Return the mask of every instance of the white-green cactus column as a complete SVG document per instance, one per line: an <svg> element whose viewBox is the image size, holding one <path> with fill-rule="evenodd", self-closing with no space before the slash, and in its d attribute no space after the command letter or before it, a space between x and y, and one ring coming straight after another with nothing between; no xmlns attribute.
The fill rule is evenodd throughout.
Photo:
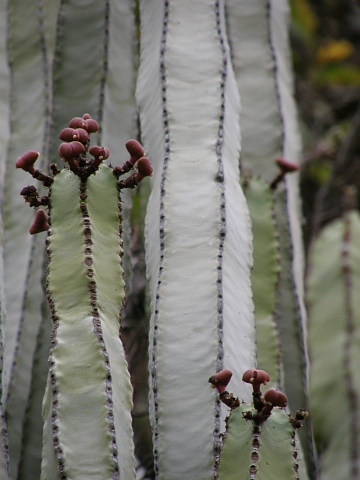
<svg viewBox="0 0 360 480"><path fill-rule="evenodd" d="M266 0L259 2L248 0L227 0L227 8L229 27L229 40L231 44L234 69L242 103L241 127L243 139L242 143L241 162L242 168L271 182L278 173L278 168L275 163L276 156L284 156L288 161L298 162L300 158L300 139L295 105L293 97L293 87L289 53L288 29L289 9L287 0ZM276 321L278 325L284 358L285 386L288 390L289 404L294 408L304 407L306 402L307 382L307 359L305 347L306 319L304 306L302 237L300 228L299 209L298 175L296 173L285 177L285 181L277 187L276 206L278 227L282 236L279 246L282 266L281 281L277 303Z"/></svg>
<svg viewBox="0 0 360 480"><path fill-rule="evenodd" d="M235 74L241 98L242 112L240 120L242 136L241 167L260 177L269 183L279 174L275 162L276 157L283 157L292 162L299 162L301 158L300 131L297 122L297 114L293 94L293 83L288 31L290 16L288 0L226 0L229 37ZM281 272L276 295L276 307L273 318L276 323L283 367L278 369L278 378L271 378L285 387L291 410L308 407L308 373L309 365L306 347L306 318L303 281L304 268L300 199L297 173L291 173L278 186L275 193L275 209L277 228L279 235L278 251L280 259ZM307 421L300 434L310 470L315 472L314 451L311 428L311 422ZM259 350L265 345L264 339L260 339ZM260 208L258 215L262 213Z"/></svg>
<svg viewBox="0 0 360 480"><path fill-rule="evenodd" d="M360 358L360 340L359 336L360 320L360 302L359 298L360 278L360 217L358 211L353 210L325 226L312 244L309 257L309 272L307 286L307 298L309 309L309 342L312 364L310 380L310 389L312 401L312 412L316 439L321 451L319 462L320 466L320 480L342 478L355 479L359 478L360 468L359 456L360 434L359 408L360 388L359 368Z"/></svg>
<svg viewBox="0 0 360 480"><path fill-rule="evenodd" d="M4 230L3 256L4 260L4 269L5 314L3 318L4 366L2 377L3 390L2 394L9 435L10 464L12 477L17 479L19 462L21 456L27 405L32 379L32 368L37 338L42 317L41 307L44 295L41 283L44 257L43 239L30 237L27 231L32 217L31 211L23 208L23 198L18 194L28 180L25 172L15 172L14 161L30 145L38 151L42 151L45 131L44 113L45 109L45 94L44 53L39 26L39 6L34 2L7 2L7 11L1 12L2 27L7 33L6 49L3 53L8 66L1 66L2 74L2 118L9 123L7 145L2 142L1 177L1 189L0 193ZM7 68L9 68L9 84L5 85ZM2 138L7 129L2 130Z"/></svg>
<svg viewBox="0 0 360 480"><path fill-rule="evenodd" d="M0 104L2 113L0 123L0 195L4 227L0 240L4 253L4 277L0 288L4 289L3 316L4 357L3 382L3 402L8 426L12 477L38 480L40 473L42 422L40 413L41 401L37 403L38 397L43 395L48 354L48 341L51 322L42 307L46 300L42 283L44 275L44 238L30 236L27 231L33 217L31 210L22 208L24 199L18 193L29 180L26 173L14 170L14 161L27 149L31 148L42 153L37 167L45 169L47 164L57 160L58 130L64 127L72 111L76 116L88 111L102 121L102 140L111 149L113 166L124 162L123 147L126 140L136 135L134 99L135 81L135 26L132 0L118 2L111 0L100 2L89 0L80 3L69 0L55 0L39 2L29 2L25 0L2 2L0 13L1 29L0 62ZM126 209L131 207L131 199L123 198ZM48 137L51 123L53 135ZM39 351L44 355L40 361Z"/></svg>
<svg viewBox="0 0 360 480"><path fill-rule="evenodd" d="M52 319L54 323L49 360L49 377L43 405L44 427L42 479L81 479L134 478L132 433L130 413L132 405L131 398L132 390L119 334L119 323L124 294L124 285L120 260L121 250L119 211L120 201L116 179L109 167L102 165L95 175L90 176L86 182L81 181L70 171L64 168L55 178L50 190L51 214L51 227L48 240L49 264L47 291Z"/></svg>
<svg viewBox="0 0 360 480"><path fill-rule="evenodd" d="M251 231L248 210L239 183L238 161L240 145L239 100L228 51L222 2L153 0L140 2L141 26L141 62L137 93L144 147L153 161L154 173L146 223L147 270L150 282L152 310L150 349L151 416L154 433L155 470L160 479L210 479L219 442L221 408L208 383L209 376L222 368L231 368L235 373L229 388L248 401L252 394L241 381L242 372L255 364L255 334L249 274L252 261Z"/></svg>

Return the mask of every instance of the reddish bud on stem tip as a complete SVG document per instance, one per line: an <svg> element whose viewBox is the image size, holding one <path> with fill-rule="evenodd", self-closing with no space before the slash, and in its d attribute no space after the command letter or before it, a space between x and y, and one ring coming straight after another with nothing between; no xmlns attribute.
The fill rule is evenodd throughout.
<svg viewBox="0 0 360 480"><path fill-rule="evenodd" d="M103 147L104 154L103 155L104 158L102 159L107 159L110 155L110 151L107 147Z"/></svg>
<svg viewBox="0 0 360 480"><path fill-rule="evenodd" d="M100 160L104 160L108 158L110 154L110 150L108 148L104 147L96 146L94 146L89 149L89 153L96 158L99 158Z"/></svg>
<svg viewBox="0 0 360 480"><path fill-rule="evenodd" d="M99 125L95 119L94 121L88 113L84 113L83 118L85 121L85 128L84 126L80 128L84 128L88 133L94 133L99 131Z"/></svg>
<svg viewBox="0 0 360 480"><path fill-rule="evenodd" d="M264 398L266 402L274 407L275 406L283 408L287 406L288 401L287 396L283 393L279 391L274 388L270 388L265 392L264 397Z"/></svg>
<svg viewBox="0 0 360 480"><path fill-rule="evenodd" d="M136 181L139 183L144 177L148 176L152 176L153 169L151 164L148 158L147 157L143 157L139 159L137 164L138 168L138 173L136 177Z"/></svg>
<svg viewBox="0 0 360 480"><path fill-rule="evenodd" d="M16 164L15 163L16 168L20 168L29 173L32 174L36 171L35 170L34 164L38 158L40 154L36 151L30 150L25 153L20 157L17 159Z"/></svg>
<svg viewBox="0 0 360 480"><path fill-rule="evenodd" d="M70 143L63 143L59 146L58 151L58 155L63 159L66 161L67 161L67 159L72 157L73 155L73 149Z"/></svg>
<svg viewBox="0 0 360 480"><path fill-rule="evenodd" d="M74 156L78 156L83 153L85 153L85 148L83 144L78 141L74 141L70 143L71 147L72 147L73 153Z"/></svg>
<svg viewBox="0 0 360 480"><path fill-rule="evenodd" d="M97 132L99 130L99 126L97 122L95 120L91 119L86 119L85 122L85 127L83 127L89 134Z"/></svg>
<svg viewBox="0 0 360 480"><path fill-rule="evenodd" d="M211 383L213 388L217 388L220 394L221 393L225 391L228 384L232 376L232 371L230 370L223 370L209 378L209 383Z"/></svg>
<svg viewBox="0 0 360 480"><path fill-rule="evenodd" d="M253 388L253 393L259 393L260 391L260 387L262 384L266 385L266 383L270 381L270 377L269 377L268 373L262 370L253 369L251 370L247 370L243 375L242 379L244 382L252 384Z"/></svg>
<svg viewBox="0 0 360 480"><path fill-rule="evenodd" d="M85 118L78 117L74 117L69 123L69 127L74 128L85 128L86 124L86 120L83 119Z"/></svg>
<svg viewBox="0 0 360 480"><path fill-rule="evenodd" d="M269 183L270 189L275 190L275 189L279 183L283 180L285 175L288 173L293 172L299 169L299 165L297 163L291 162L283 158L280 157L276 159L275 163L279 166L280 170L280 173Z"/></svg>
<svg viewBox="0 0 360 480"><path fill-rule="evenodd" d="M37 191L35 186L26 186L25 188L24 186L19 195L26 196L33 194Z"/></svg>
<svg viewBox="0 0 360 480"><path fill-rule="evenodd" d="M293 162L291 162L283 158L280 157L276 159L276 163L280 168L283 174L291 172L296 171L299 169L299 165L297 163Z"/></svg>
<svg viewBox="0 0 360 480"><path fill-rule="evenodd" d="M32 224L29 229L29 233L32 235L45 231L49 229L48 217L44 210L40 209L38 210L37 210L35 218Z"/></svg>
<svg viewBox="0 0 360 480"><path fill-rule="evenodd" d="M127 141L125 145L127 149L131 156L130 160L129 160L131 164L135 164L137 160L145 155L145 152L141 144L137 141L133 139Z"/></svg>
<svg viewBox="0 0 360 480"><path fill-rule="evenodd" d="M79 128L75 129L69 127L64 129L60 132L59 137L62 140L66 142L79 141L82 143L87 143L90 139L88 132L84 129L83 128Z"/></svg>
<svg viewBox="0 0 360 480"><path fill-rule="evenodd" d="M78 128L77 130L76 128L78 138L74 139L84 144L90 141L90 137L88 132L87 132L85 128Z"/></svg>
<svg viewBox="0 0 360 480"><path fill-rule="evenodd" d="M94 157L93 166L94 168L98 168L101 162L106 159L110 156L110 151L108 148L104 147L96 146L94 146L90 148L89 153Z"/></svg>
<svg viewBox="0 0 360 480"><path fill-rule="evenodd" d="M82 128L86 130L89 134L97 132L99 130L99 126L97 122L91 118L90 114L86 113L82 116L82 120L80 117L76 117L72 119L69 125L73 127L74 128Z"/></svg>
<svg viewBox="0 0 360 480"><path fill-rule="evenodd" d="M85 153L85 148L83 144L77 141L72 141L74 142L67 143L63 143L59 146L58 151L59 156L66 161L75 156L77 156L81 154L81 153Z"/></svg>
<svg viewBox="0 0 360 480"><path fill-rule="evenodd" d="M76 140L78 140L79 136L78 137L78 132L77 130L73 128L67 127L60 132L59 137L59 138L65 142L70 142Z"/></svg>

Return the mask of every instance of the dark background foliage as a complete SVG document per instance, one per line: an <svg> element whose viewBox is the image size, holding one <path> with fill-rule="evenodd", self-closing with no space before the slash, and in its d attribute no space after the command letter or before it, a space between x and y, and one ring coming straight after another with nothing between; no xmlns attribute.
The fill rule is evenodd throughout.
<svg viewBox="0 0 360 480"><path fill-rule="evenodd" d="M306 248L313 236L328 222L338 217L345 211L359 206L360 168L360 3L355 0L291 0L292 16L291 37L295 75L295 89L300 119L303 141L303 162L301 176L301 186L304 216L304 233Z"/></svg>

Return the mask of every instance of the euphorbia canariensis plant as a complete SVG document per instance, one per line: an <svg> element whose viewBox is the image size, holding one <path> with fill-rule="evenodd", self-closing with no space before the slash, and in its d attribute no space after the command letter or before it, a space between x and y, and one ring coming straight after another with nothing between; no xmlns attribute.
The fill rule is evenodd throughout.
<svg viewBox="0 0 360 480"><path fill-rule="evenodd" d="M266 371L257 369L251 369L244 372L242 379L245 383L250 383L253 387L253 404L258 413L255 417L260 421L265 421L271 414L273 407L278 407L283 408L287 406L288 402L286 395L274 388L268 389L262 398L261 385L265 385L270 381L270 377ZM224 403L233 409L238 407L240 403L238 399L233 397L233 394L230 394L225 390L233 374L231 370L223 370L209 378L209 383L218 390L220 399Z"/></svg>
<svg viewBox="0 0 360 480"><path fill-rule="evenodd" d="M38 157L38 152L29 151L17 160L16 166L27 171L36 178L45 179L44 185L49 187L49 197L39 197L35 186L26 186L20 193L30 205L36 207L40 205L48 207L49 213L39 208L30 229L31 235L48 230L47 249L49 260L46 288L53 325L49 362L49 372L43 407L44 429L42 479L134 478L134 460L131 423L132 391L119 333L121 312L124 300L124 284L121 263L122 252L120 191L124 188L134 188L144 177L152 174L151 162L143 156L144 152L139 142L131 141L132 162L125 162L126 168L115 170L101 163L111 155L106 147L95 146L90 148L91 159L87 158L91 134L97 130L97 123L88 114L75 118L59 135L63 141L57 153L70 166L60 171L53 165L51 169L54 176L49 177L35 170L33 165ZM118 180L121 175L134 168L134 172L124 181Z"/></svg>
<svg viewBox="0 0 360 480"><path fill-rule="evenodd" d="M45 153L45 158L56 156L57 134L49 141L49 124L56 134L65 127L71 129L58 153L67 162L61 173L53 166L48 180L50 199L29 185L23 193L30 205L49 214L48 247L50 262L47 287L54 327L47 392L44 403L45 426L43 476L78 480L71 463L81 447L95 457L82 478L117 478L116 459L122 479L134 476L126 470L126 448L119 437L127 437L128 418L119 426L118 402L128 405L128 384L124 374L122 388L116 388L125 369L117 348L118 317L123 291L119 258L122 249L116 232L119 226L118 188L136 186L147 165L146 154L157 162L148 203L145 236L150 308L149 391L155 473L159 480L213 479L213 460L221 441L224 407L216 391L203 387L210 374L225 369L267 368L274 386L281 389L280 380L285 379L287 394L305 404L299 392L306 392L307 365L303 337L301 243L297 210L294 200L298 198L296 174L287 175L275 191L253 188L251 193L259 224L270 228L259 236L266 245L272 246L270 193L276 195L280 238L275 249L285 261L278 289L275 254L266 265L254 257L259 272L258 287L250 280L253 246L249 213L250 195L246 201L241 188L243 171L248 170L269 184L277 169L271 159L281 157L298 160L298 135L292 98L287 36L288 7L285 1L258 2L166 0L160 3L140 0L137 18L142 28L135 27L132 2L92 2L86 5L86 21L76 2L51 2L51 9L41 8L44 2L10 1L0 7L3 45L0 56L2 79L1 111L11 118L11 129L0 129L2 150L13 160L29 148ZM4 322L4 402L8 423L12 478L30 477L29 457L34 458L27 446L36 444L30 402L36 395L36 368L47 364L38 361L39 345L46 344L46 319L40 326L42 297L41 285L43 258L39 255L41 239L26 234L27 219L17 207L23 178L5 165L0 175L5 180L4 227L4 276L8 315ZM120 136L123 144L131 135L135 108L138 113L140 134L146 149L132 139L126 146L131 158L112 170L105 165L108 154L103 146L92 155L86 138L100 128L90 115L76 116L67 126L66 117L87 110L101 117L101 143L110 148L112 161ZM271 367L266 357L279 360L277 336L283 328L262 328L260 320L273 317L275 306L292 329L280 346L286 371ZM255 327L253 298L263 285L280 295L265 302ZM83 393L82 409L64 423L64 406L73 404L66 392L72 392ZM251 388L234 375L230 383L240 399L251 402ZM95 371L102 379L96 393L89 379ZM103 438L95 438L92 420L98 419ZM281 410L276 407L262 428L268 427ZM250 465L245 461L239 472L248 479ZM132 47L135 40L140 43L138 63ZM102 408L90 408L92 400L103 401ZM273 477L286 478L276 465ZM269 354L256 356L265 343ZM137 74L136 108L133 100ZM108 449L115 439L118 449ZM45 68L55 57L54 68ZM87 411L92 422L83 420ZM260 248L267 260L269 251Z"/></svg>
<svg viewBox="0 0 360 480"><path fill-rule="evenodd" d="M287 391L290 408L295 411L300 407L308 405L307 386L307 357L303 333L305 324L300 321L300 316L295 319L291 316L295 310L292 301L294 281L290 282L291 275L301 271L297 268L292 272L288 263L293 257L293 251L289 251L291 244L284 241L288 234L289 220L283 220L284 209L279 207L278 202L284 200L284 187L289 193L289 184L297 180L294 174L299 167L297 163L291 162L284 157L278 157L275 162L269 162L269 166L275 166L281 170L278 174L269 171L269 179L251 174L244 175L243 185L252 222L254 266L251 274L257 333L257 361L258 369L266 368L270 378L269 387ZM306 427L300 434L312 475L315 475L311 427L311 423L307 422ZM261 410L263 405L254 398L255 405ZM298 301L302 296L295 296L294 301ZM297 238L300 233L296 233L293 238ZM299 346L299 342L303 342L303 347Z"/></svg>
<svg viewBox="0 0 360 480"><path fill-rule="evenodd" d="M306 411L296 412L295 416L288 416L282 409L287 406L287 396L273 388L268 389L262 399L260 387L270 381L269 375L265 371L255 369L244 372L243 381L252 384L254 389L254 404L239 403L231 407L231 411L226 423L227 431L225 435L220 455L215 464L216 479L225 480L235 478L246 478L255 479L258 471L262 473L262 478L270 479L275 478L287 480L292 479L306 478L306 474L303 468L300 477L298 453L296 447L296 439L295 430L302 426L300 422L306 415ZM209 382L218 389L220 396L224 393L233 399L233 395L224 390L232 375L232 371L224 370L210 377Z"/></svg>

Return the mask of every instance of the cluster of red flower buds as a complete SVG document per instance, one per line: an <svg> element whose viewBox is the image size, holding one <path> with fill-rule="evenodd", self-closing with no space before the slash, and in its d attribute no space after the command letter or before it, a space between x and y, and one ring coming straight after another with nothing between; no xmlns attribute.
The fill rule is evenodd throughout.
<svg viewBox="0 0 360 480"><path fill-rule="evenodd" d="M268 373L259 369L252 369L246 371L243 375L242 380L246 383L252 384L253 390L253 401L254 407L257 411L256 415L249 412L245 415L245 419L250 419L255 421L259 424L265 421L271 414L273 408L278 407L283 408L287 406L288 401L285 394L273 388L268 389L262 397L261 388L262 385L266 385L270 380ZM239 399L234 397L233 394L228 392L226 388L232 376L231 370L222 370L208 379L212 386L217 389L219 393L219 399L226 405L232 409L237 408L240 404ZM307 416L305 411L299 411L294 418L291 417L295 428L299 428L301 425L299 421Z"/></svg>
<svg viewBox="0 0 360 480"><path fill-rule="evenodd" d="M61 143L58 149L58 154L63 161L68 163L70 170L84 180L98 169L101 161L109 157L110 152L107 148L95 147L91 148L100 149L103 155L98 155L89 161L86 156L87 151L92 155L91 151L89 151L90 141L90 134L95 133L99 130L99 126L97 122L91 118L89 114L84 114L83 117L75 117L69 122L69 126L60 132L59 137L64 143Z"/></svg>
<svg viewBox="0 0 360 480"><path fill-rule="evenodd" d="M109 148L98 146L90 146L90 135L99 130L99 125L89 114L85 114L81 117L75 117L69 122L69 126L61 131L59 137L63 141L58 148L58 153L62 160L68 164L70 170L83 181L96 172L102 162L110 156ZM125 162L121 166L112 168L114 175L119 180L118 185L120 189L136 187L144 177L152 175L152 165L146 156L143 148L137 140L129 140L125 145L130 155L130 159ZM35 178L41 181L45 187L50 187L54 179L53 175L49 176L36 169L34 165L40 154L33 150L29 150L16 160L16 168L20 168L29 173ZM31 207L49 206L49 198L45 196L40 197L36 188L31 185L23 188L20 193ZM33 234L49 229L49 218L43 209L39 209L29 231ZM51 164L50 168L54 176L60 172L55 164ZM120 181L120 176L133 170L133 174L124 180ZM87 159L87 152L94 158Z"/></svg>
<svg viewBox="0 0 360 480"><path fill-rule="evenodd" d="M135 140L128 140L125 145L130 155L130 159L120 166L118 167L114 167L113 172L117 178L133 169L136 164L137 168L137 173L129 177L125 180L120 182L119 183L120 188L133 188L139 184L143 178L147 176L151 176L153 169L149 159L145 156L145 152L143 148L139 142Z"/></svg>
<svg viewBox="0 0 360 480"><path fill-rule="evenodd" d="M252 369L246 371L243 375L242 380L247 383L251 384L253 388L253 401L255 409L259 412L259 417L264 420L270 416L273 407L278 407L283 408L287 406L288 401L285 394L273 388L268 389L262 398L261 385L266 385L270 380L268 373L262 370L256 369Z"/></svg>
<svg viewBox="0 0 360 480"><path fill-rule="evenodd" d="M76 117L71 120L68 128L63 129L60 133L59 138L64 142L59 146L58 153L63 160L68 163L70 169L81 178L85 179L90 175L96 172L102 161L109 157L110 153L109 148L98 146L93 146L89 149L90 141L90 134L98 131L99 127L97 122L91 118L89 114L86 114L81 117ZM125 145L130 155L130 159L120 166L113 169L114 175L118 178L136 167L138 171L125 180L119 182L119 188L133 188L138 185L141 180L147 176L151 176L152 172L152 167L150 162L146 156L143 148L139 142L135 140L129 140ZM86 151L94 158L88 161L86 157Z"/></svg>

